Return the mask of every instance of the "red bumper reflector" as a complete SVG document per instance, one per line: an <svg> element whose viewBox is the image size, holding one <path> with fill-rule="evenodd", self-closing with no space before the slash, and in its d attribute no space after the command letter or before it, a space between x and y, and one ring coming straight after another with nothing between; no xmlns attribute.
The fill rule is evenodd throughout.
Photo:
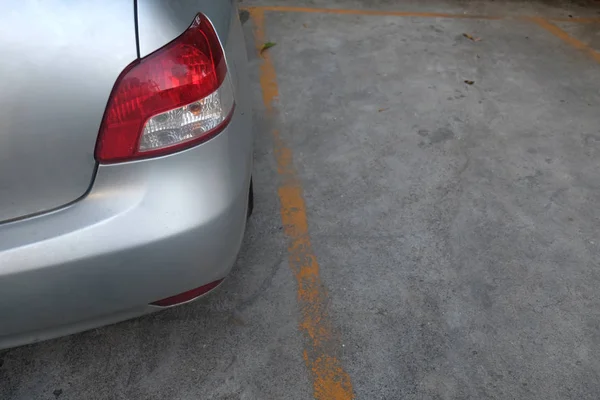
<svg viewBox="0 0 600 400"><path fill-rule="evenodd" d="M224 279L221 279L208 284L207 284L195 289L178 294L174 296L170 297L151 303L151 305L163 307L168 307L187 302L196 298L210 291L218 286Z"/></svg>

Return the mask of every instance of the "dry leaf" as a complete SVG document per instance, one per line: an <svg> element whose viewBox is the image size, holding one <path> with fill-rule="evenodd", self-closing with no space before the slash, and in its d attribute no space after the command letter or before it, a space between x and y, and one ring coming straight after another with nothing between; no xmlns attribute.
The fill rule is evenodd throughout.
<svg viewBox="0 0 600 400"><path fill-rule="evenodd" d="M475 37L467 33L463 33L463 36L467 38L472 41L476 42L481 41L481 38Z"/></svg>
<svg viewBox="0 0 600 400"><path fill-rule="evenodd" d="M475 82L471 80L464 80L464 84L465 83L469 85L473 85Z"/></svg>
<svg viewBox="0 0 600 400"><path fill-rule="evenodd" d="M308 26L305 22L303 25L304 28L308 28Z"/></svg>
<svg viewBox="0 0 600 400"><path fill-rule="evenodd" d="M277 44L274 42L266 42L263 46L260 51L260 55L261 54L266 50L270 48L275 46Z"/></svg>
<svg viewBox="0 0 600 400"><path fill-rule="evenodd" d="M382 112L388 110L389 108L390 107L386 108L382 108L378 109L378 112Z"/></svg>

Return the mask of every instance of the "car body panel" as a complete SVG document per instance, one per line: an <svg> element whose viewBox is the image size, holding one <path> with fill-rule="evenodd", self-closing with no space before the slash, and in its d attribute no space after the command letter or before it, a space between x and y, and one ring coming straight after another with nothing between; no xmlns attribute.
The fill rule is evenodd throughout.
<svg viewBox="0 0 600 400"><path fill-rule="evenodd" d="M237 13L231 9L228 35L222 37L229 72L235 87L236 105L231 122L223 132L203 144L168 156L118 164L99 165L92 187L82 199L58 210L33 217L0 225L0 348L24 344L99 326L156 310L149 303L192 289L225 277L235 261L244 233L252 164L252 120L246 71L245 43Z"/></svg>
<svg viewBox="0 0 600 400"><path fill-rule="evenodd" d="M2 61L0 65L0 222L19 218L53 209L74 201L84 195L91 185L95 168L94 148L105 107L115 81L123 69L137 57L133 2L126 1L106 0L67 1L53 0L38 1L24 0L13 2L0 2L0 57Z"/></svg>
<svg viewBox="0 0 600 400"><path fill-rule="evenodd" d="M193 22L193 16L202 11L212 22L219 37L226 37L229 30L230 16L234 8L231 0L204 0L182 1L148 0L137 0L138 32L140 57L144 57L178 37Z"/></svg>

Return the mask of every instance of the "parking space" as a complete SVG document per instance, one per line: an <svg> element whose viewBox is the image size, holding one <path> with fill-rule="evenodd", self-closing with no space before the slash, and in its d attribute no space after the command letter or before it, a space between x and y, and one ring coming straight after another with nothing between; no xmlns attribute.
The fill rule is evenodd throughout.
<svg viewBox="0 0 600 400"><path fill-rule="evenodd" d="M596 399L600 390L600 237L600 83L599 12L582 4L538 2L415 2L316 0L287 5L282 1L251 0L240 3L250 11L245 25L256 105L255 208L237 265L220 290L201 301L150 316L85 333L0 353L0 399L466 399ZM277 44L260 54L264 42Z"/></svg>

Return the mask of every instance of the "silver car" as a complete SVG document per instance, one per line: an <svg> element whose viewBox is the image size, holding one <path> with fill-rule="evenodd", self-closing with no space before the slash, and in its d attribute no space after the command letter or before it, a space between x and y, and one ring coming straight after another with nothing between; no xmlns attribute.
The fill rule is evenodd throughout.
<svg viewBox="0 0 600 400"><path fill-rule="evenodd" d="M196 299L218 286L230 271L241 245L251 198L252 124L247 78L245 42L235 6L231 0L135 0L37 1L0 2L0 320L0 348L26 344L111 323Z"/></svg>

